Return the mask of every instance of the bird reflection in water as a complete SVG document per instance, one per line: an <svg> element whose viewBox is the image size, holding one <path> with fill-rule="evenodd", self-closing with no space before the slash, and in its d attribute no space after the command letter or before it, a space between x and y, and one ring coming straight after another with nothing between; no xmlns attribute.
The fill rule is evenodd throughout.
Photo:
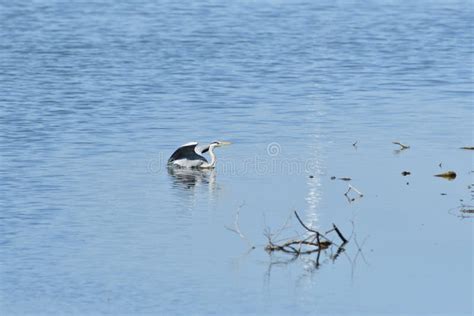
<svg viewBox="0 0 474 316"><path fill-rule="evenodd" d="M170 166L166 169L168 169L168 173L171 177L173 181L173 186L187 190L193 190L199 188L208 188L210 192L215 191L216 187L216 171L213 169L200 169L178 168Z"/></svg>

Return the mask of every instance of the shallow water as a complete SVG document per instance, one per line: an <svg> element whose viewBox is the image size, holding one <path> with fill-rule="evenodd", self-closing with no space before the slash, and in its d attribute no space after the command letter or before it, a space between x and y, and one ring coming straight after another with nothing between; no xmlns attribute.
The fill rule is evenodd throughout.
<svg viewBox="0 0 474 316"><path fill-rule="evenodd" d="M0 311L6 315L122 314L126 315L159 314L472 314L473 240L472 218L459 218L455 208L463 204L472 204L472 152L460 150L460 146L472 146L473 64L473 7L470 1L422 1L401 5L396 1L357 3L350 1L316 4L311 1L250 1L183 3L144 0L130 4L113 1L76 3L56 1L0 2L0 233ZM314 269L314 255L287 262L291 257L279 254L269 255L264 251L266 226L277 230L296 209L307 224L326 232L334 222L351 238L344 254L334 261L323 253L320 269ZM168 172L164 162L178 145L194 140L205 142L217 139L232 141L233 146L217 149L219 160L214 172ZM365 195L350 202L344 197L349 183L330 177L352 177L351 184ZM256 249L249 252L249 243L225 228L232 225L240 205L239 227ZM293 218L283 238L305 233ZM458 173L453 182L432 175L451 169ZM395 140L411 145L409 150L396 152ZM400 173L406 169L413 174L404 178Z"/></svg>

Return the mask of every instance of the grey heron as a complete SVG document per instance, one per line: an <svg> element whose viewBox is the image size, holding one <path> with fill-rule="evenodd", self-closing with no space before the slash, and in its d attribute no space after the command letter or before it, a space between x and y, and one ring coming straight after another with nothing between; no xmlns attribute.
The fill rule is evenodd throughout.
<svg viewBox="0 0 474 316"><path fill-rule="evenodd" d="M214 168L217 160L214 151L215 148L231 144L230 142L222 141L215 141L209 144L200 145L196 142L191 142L183 145L178 148L171 156L168 161L168 166L174 166L188 168L210 169ZM207 152L209 152L211 159L211 163L202 155Z"/></svg>

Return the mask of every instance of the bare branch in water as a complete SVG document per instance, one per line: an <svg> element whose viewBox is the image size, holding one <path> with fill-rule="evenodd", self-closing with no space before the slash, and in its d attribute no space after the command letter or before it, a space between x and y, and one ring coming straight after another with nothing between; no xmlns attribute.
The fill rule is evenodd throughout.
<svg viewBox="0 0 474 316"><path fill-rule="evenodd" d="M350 237L346 238L341 230L334 224L330 230L326 231L326 236L319 232L316 228L311 227L303 221L299 214L295 210L294 214L298 222L304 229L305 233L296 237L287 239L279 242L272 241L272 234L266 233L268 240L268 244L264 247L271 259L269 266L269 270L276 264L286 264L294 261L299 258L306 263L311 263L309 267L309 271L313 271L318 270L321 265L330 262L334 263L341 255L347 258L351 266L351 276L353 277L355 267L358 257L362 257L362 260L368 265L367 261L362 250L367 238L359 245L355 233L354 221L352 221L352 232ZM346 251L346 246L354 239L357 252L352 256ZM341 246L326 237L331 231L338 235L342 242ZM290 261L281 261L281 259L274 260L273 258L277 258L279 252L282 255L290 255ZM315 253L315 257L310 256Z"/></svg>
<svg viewBox="0 0 474 316"><path fill-rule="evenodd" d="M364 195L360 191L350 184L348 185L348 189L344 194L350 203L351 202L355 200L356 199L352 199L348 197L350 196L348 195L350 191L353 191L357 193L359 198L362 198L363 196Z"/></svg>
<svg viewBox="0 0 474 316"><path fill-rule="evenodd" d="M246 204L244 203L242 203L238 208L236 212L236 214L234 222L234 226L233 228L226 226L224 227L227 229L237 234L241 238L247 242L251 248L251 249L255 249L255 246L247 239L245 235L241 232L239 224L239 216L241 208Z"/></svg>
<svg viewBox="0 0 474 316"><path fill-rule="evenodd" d="M299 222L304 228L310 232L317 233L318 233L318 232L312 229L305 225L301 219L300 218L297 212L295 210L294 213L296 217Z"/></svg>
<svg viewBox="0 0 474 316"><path fill-rule="evenodd" d="M306 225L303 222L296 211L294 211L294 213L296 217L299 222L304 228L310 232L315 233L318 238L321 237L322 237L331 243L332 243L332 241L324 235L317 231L310 228Z"/></svg>
<svg viewBox="0 0 474 316"><path fill-rule="evenodd" d="M410 148L410 146L400 143L402 142L395 141L393 142L392 143L400 146L402 151L403 150Z"/></svg>
<svg viewBox="0 0 474 316"><path fill-rule="evenodd" d="M348 241L343 235L335 224L333 222L333 227L336 232L341 240L342 240L343 244L347 243Z"/></svg>
<svg viewBox="0 0 474 316"><path fill-rule="evenodd" d="M298 221L305 230L311 234L309 236L303 239L290 239L281 243L275 243L272 239L272 235L267 232L266 235L268 239L268 243L264 250L270 253L275 251L279 251L297 256L318 253L315 264L317 268L319 265L319 260L321 251L327 249L333 245L338 245L318 231L306 225L302 220L298 213L295 210L294 214ZM336 225L333 224L333 229L328 232L335 231L343 242L341 246L338 246L338 255L344 250L343 247L348 241L343 235ZM325 240L321 240L322 237Z"/></svg>

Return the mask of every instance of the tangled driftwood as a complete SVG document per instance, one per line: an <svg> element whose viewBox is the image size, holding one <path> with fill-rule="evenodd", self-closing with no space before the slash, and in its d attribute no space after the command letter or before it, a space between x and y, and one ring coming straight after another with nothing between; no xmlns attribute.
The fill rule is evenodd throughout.
<svg viewBox="0 0 474 316"><path fill-rule="evenodd" d="M336 257L344 250L344 246L348 241L341 232L337 226L333 223L333 228L324 234L307 226L301 219L295 210L294 214L299 222L309 234L304 239L290 239L280 243L272 241L272 235L268 231L266 234L268 240L268 244L266 245L265 250L270 253L275 251L279 251L297 256L317 253L316 265L318 267L321 251L329 248L334 245L338 246L338 249L336 253ZM333 231L336 233L342 242L339 246L325 235Z"/></svg>

